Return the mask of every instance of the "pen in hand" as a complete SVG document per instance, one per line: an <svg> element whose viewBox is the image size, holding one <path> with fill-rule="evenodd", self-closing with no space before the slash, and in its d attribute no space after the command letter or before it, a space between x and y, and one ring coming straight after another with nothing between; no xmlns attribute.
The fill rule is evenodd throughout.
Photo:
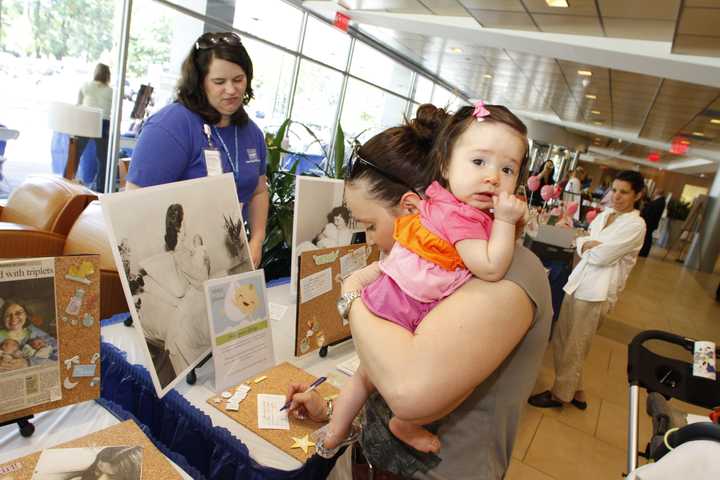
<svg viewBox="0 0 720 480"><path fill-rule="evenodd" d="M309 392L314 390L320 385L327 380L327 379L328 378L323 376L314 381L305 392ZM280 411L283 411L289 408L292 402L292 399L290 399L281 407Z"/></svg>

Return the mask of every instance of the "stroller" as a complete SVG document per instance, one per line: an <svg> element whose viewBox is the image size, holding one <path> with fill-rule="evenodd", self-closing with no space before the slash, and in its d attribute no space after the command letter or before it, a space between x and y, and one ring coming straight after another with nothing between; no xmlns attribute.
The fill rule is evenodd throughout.
<svg viewBox="0 0 720 480"><path fill-rule="evenodd" d="M653 436L641 456L656 462L683 443L695 440L712 440L720 443L720 427L717 423L720 410L714 415L715 423L708 421L684 425L684 420L680 422L676 421L677 416L667 404L667 400L673 398L711 410L720 406L720 379L715 380L694 376L692 359L695 340L662 331L648 330L637 335L628 346L629 411L627 468L630 475L636 470L638 457L638 416L639 388L645 388L649 394L647 404L648 412L653 418ZM645 344L649 341L659 341L679 346L690 354L691 359L689 363L673 358L663 356L648 349ZM715 358L720 357L720 351L716 349Z"/></svg>

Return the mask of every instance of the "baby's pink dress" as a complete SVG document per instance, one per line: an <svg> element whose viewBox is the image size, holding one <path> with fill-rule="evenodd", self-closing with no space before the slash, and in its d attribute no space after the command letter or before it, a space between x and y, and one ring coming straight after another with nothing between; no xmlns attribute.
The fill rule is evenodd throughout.
<svg viewBox="0 0 720 480"><path fill-rule="evenodd" d="M489 240L492 226L492 217L487 213L461 202L437 182L433 182L426 191L426 198L420 203L418 218L404 217L396 220L394 237L396 241L388 256L380 262L381 276L363 290L362 298L366 306L375 314L400 325L414 332L422 319L438 302L462 286L472 275L462 262L453 245L459 241L469 239ZM448 269L448 265L460 265L454 268ZM412 233L407 230L413 228Z"/></svg>

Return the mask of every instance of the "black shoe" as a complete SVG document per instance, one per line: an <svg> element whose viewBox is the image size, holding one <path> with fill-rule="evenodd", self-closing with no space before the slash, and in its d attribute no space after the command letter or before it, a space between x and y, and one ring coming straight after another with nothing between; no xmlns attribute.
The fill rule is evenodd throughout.
<svg viewBox="0 0 720 480"><path fill-rule="evenodd" d="M532 396L528 399L528 403L533 406L540 408L558 408L563 406L563 402L553 399L550 391L545 391L543 392Z"/></svg>
<svg viewBox="0 0 720 480"><path fill-rule="evenodd" d="M588 405L586 401L581 401L573 398L571 401L572 405L581 410L586 410Z"/></svg>

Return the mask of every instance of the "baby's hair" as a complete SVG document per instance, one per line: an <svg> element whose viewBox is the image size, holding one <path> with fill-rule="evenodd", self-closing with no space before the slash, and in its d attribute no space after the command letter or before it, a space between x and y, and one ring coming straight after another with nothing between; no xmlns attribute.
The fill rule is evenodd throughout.
<svg viewBox="0 0 720 480"><path fill-rule="evenodd" d="M478 121L473 114L474 106L464 106L449 118L438 135L430 156L431 161L429 165L432 177L447 188L447 180L444 176L444 172L447 172L454 145L471 124ZM520 166L517 185L523 185L528 158L527 129L526 125L506 107L499 105L484 105L491 114L483 118L483 123L500 123L506 125L525 139L526 150Z"/></svg>
<svg viewBox="0 0 720 480"><path fill-rule="evenodd" d="M4 344L7 342L12 342L19 346L19 342L17 340L10 338L4 338L0 343L0 345Z"/></svg>

